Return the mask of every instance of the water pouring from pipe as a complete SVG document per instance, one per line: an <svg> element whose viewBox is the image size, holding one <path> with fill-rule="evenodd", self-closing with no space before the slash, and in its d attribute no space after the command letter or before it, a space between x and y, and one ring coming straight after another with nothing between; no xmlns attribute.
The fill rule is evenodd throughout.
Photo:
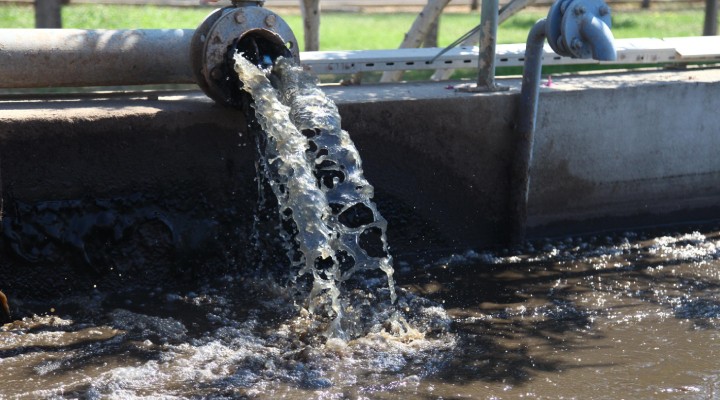
<svg viewBox="0 0 720 400"><path fill-rule="evenodd" d="M309 312L320 311L328 301L332 321L327 332L328 336L353 337L363 334L354 322L345 321L346 300L341 297L344 283L358 276L363 271L380 270L386 277L386 283L374 296L395 301L392 261L385 236L387 223L371 200L375 191L363 175L360 157L348 134L340 128L340 117L336 107L316 85L315 79L290 59L280 58L273 70L279 77L279 90L274 87L267 75L270 71L264 70L241 54L237 54L235 68L245 91L252 95L255 115L262 131L257 134L264 136L259 163L263 180L267 181L277 200L277 211L284 226L290 226L286 233L290 243L285 244L289 260L293 262L297 276L312 276L312 288L309 294Z"/></svg>
<svg viewBox="0 0 720 400"><path fill-rule="evenodd" d="M282 18L262 7L262 0L232 1L234 5L213 11L195 31L190 46L190 58L196 82L207 95L218 103L243 110L252 134L256 137L259 199L255 226L274 230L269 234L284 242L282 252L285 257L268 256L268 250L258 249L259 258L269 265L282 264L288 266L283 279L289 282L288 291L303 292L310 281L305 306L311 313L326 316L330 321L323 334L328 337L352 338L365 335L369 325L361 313L345 313L346 309L353 307L349 294L359 292L377 304L394 303L398 297L395 290L392 262L385 234L387 223L373 202L374 189L363 175L360 157L348 134L340 128L340 117L336 106L317 86L316 79L300 68L297 41L292 31ZM255 248L266 246L273 240L263 242L260 233L255 233ZM401 326L405 320L398 314L390 318Z"/></svg>

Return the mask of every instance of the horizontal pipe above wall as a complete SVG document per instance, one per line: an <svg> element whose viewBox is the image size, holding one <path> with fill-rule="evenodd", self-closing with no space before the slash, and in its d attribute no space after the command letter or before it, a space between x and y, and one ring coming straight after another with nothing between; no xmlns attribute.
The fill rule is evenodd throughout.
<svg viewBox="0 0 720 400"><path fill-rule="evenodd" d="M194 83L189 54L190 44L194 30L88 30L66 29L0 29L0 88L13 88L136 85L170 83Z"/></svg>
<svg viewBox="0 0 720 400"><path fill-rule="evenodd" d="M78 87L83 86L118 86L195 83L190 60L190 43L195 30L134 30L10 29L0 31L0 88ZM304 52L300 54L301 63L316 74L344 74L368 71L421 70L448 68L477 68L478 47L456 47L433 62L429 62L442 48ZM720 36L705 37L617 39L617 60L613 62L600 62L593 60L574 59L557 55L547 45L543 54L543 65L592 64L649 64L703 62L720 63ZM503 44L496 47L496 66L522 66L525 55L525 44Z"/></svg>

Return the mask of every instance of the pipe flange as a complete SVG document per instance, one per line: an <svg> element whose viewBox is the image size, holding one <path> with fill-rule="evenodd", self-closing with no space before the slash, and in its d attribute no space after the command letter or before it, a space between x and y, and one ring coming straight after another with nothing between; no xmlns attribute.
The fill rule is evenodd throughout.
<svg viewBox="0 0 720 400"><path fill-rule="evenodd" d="M265 1L266 0L232 0L232 2L233 6L237 7L248 6L258 6L262 7L264 5Z"/></svg>
<svg viewBox="0 0 720 400"><path fill-rule="evenodd" d="M245 53L248 58L253 57L261 60L269 58L273 63L279 56L291 57L299 61L299 51L296 39L291 29L284 20L272 12L260 7L247 5L240 7L228 7L213 11L195 31L191 44L191 59L194 75L199 86L212 99L222 104L237 106L240 101L237 75L234 71L232 57L236 51Z"/></svg>
<svg viewBox="0 0 720 400"><path fill-rule="evenodd" d="M559 0L554 3L548 14L545 30L548 41L553 51L562 56L577 58L593 58L592 49L588 42L588 38L584 37L581 31L584 25L591 23L593 17L605 24L609 29L611 25L610 9L603 0Z"/></svg>
<svg viewBox="0 0 720 400"><path fill-rule="evenodd" d="M549 11L548 14L545 27L545 31L548 42L555 53L564 56L570 56L569 52L565 49L562 37L562 25L564 12L568 5L574 0L559 0L554 2Z"/></svg>
<svg viewBox="0 0 720 400"><path fill-rule="evenodd" d="M609 30L612 24L609 7L603 0L575 0L569 5L564 14L562 26L564 47L568 50L572 57L585 59L594 58L593 51L587 38L581 32L583 25L590 23L592 19L596 18L603 22Z"/></svg>

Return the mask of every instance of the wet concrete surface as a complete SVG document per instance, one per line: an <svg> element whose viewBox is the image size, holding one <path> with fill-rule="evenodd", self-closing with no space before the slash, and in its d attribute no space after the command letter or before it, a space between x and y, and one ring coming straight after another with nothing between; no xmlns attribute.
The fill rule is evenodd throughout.
<svg viewBox="0 0 720 400"><path fill-rule="evenodd" d="M720 145L719 118L720 69L692 68L685 71L656 70L552 77L554 83L541 89L528 209L528 229L540 231L551 224L569 228L562 233L584 233L597 220L612 221L611 229L627 229L634 226L628 217L650 216L654 223L668 223L667 214L716 207L720 193L720 164L714 150ZM145 93L37 96L33 98L12 97L0 99L0 172L4 210L12 210L12 201L28 203L84 198L112 198L144 193L171 198L205 199L210 206L225 208L236 205L241 212L252 209L256 194L252 141L240 112L217 106L199 92L169 93ZM417 220L407 229L403 223L390 224L391 243L399 250L462 248L497 244L505 238L510 213L507 206L518 93L516 78L503 83L514 90L489 94L458 93L451 86L461 82L322 87L339 106L343 128L349 132L363 158L364 173L375 188L381 214L390 214L397 203ZM439 240L420 240L416 231L436 231ZM716 212L703 216L714 219Z"/></svg>

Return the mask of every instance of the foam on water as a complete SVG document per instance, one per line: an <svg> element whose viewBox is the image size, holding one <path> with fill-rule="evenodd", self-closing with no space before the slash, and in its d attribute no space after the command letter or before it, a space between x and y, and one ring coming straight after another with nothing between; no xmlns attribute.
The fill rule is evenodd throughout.
<svg viewBox="0 0 720 400"><path fill-rule="evenodd" d="M395 312L386 300L347 313L365 313L374 320L366 335L348 341L337 338L323 339L317 332L318 319L304 310L292 318L284 318L297 310L286 290L269 279L258 278L237 280L227 278L222 291L211 288L200 288L198 292L185 295L157 291L147 299L138 299L138 293L127 292L124 297L136 299L139 303L131 309L109 307L107 298L97 302L80 296L67 299L57 304L58 308L86 307L84 311L94 316L91 321L75 321L57 317L37 316L0 327L0 367L4 371L1 395L35 398L67 397L96 399L105 398L278 398L286 391L294 392L295 398L340 398L347 389L357 385L368 386L358 379L373 374L392 374L391 381L410 375L420 378L444 363L455 344L453 335L449 334L448 316L431 302L400 290L397 303L406 310L408 322L392 317ZM248 301L241 294L254 291L252 309L242 312L238 307ZM168 317L165 310L194 310L190 313L176 311Z"/></svg>
<svg viewBox="0 0 720 400"><path fill-rule="evenodd" d="M518 248L482 253L473 251L408 265L394 307L387 298L377 300L361 290L348 290L346 316L362 315L366 334L347 340L316 335L323 329L324 320L297 305L290 291L270 277L247 269L238 275L228 275L186 293L160 288L144 293L94 294L65 298L52 304L60 316L37 316L0 327L0 369L3 379L0 398L212 398L221 399L244 398L336 399L347 398L525 398L592 397L602 392L613 399L631 395L635 398L711 397L720 387L717 354L720 326L718 295L720 276L720 228L711 232L646 236L629 233L604 237L543 240ZM454 318L451 329L446 311L427 299L408 293L404 287L438 296L447 303Z"/></svg>

